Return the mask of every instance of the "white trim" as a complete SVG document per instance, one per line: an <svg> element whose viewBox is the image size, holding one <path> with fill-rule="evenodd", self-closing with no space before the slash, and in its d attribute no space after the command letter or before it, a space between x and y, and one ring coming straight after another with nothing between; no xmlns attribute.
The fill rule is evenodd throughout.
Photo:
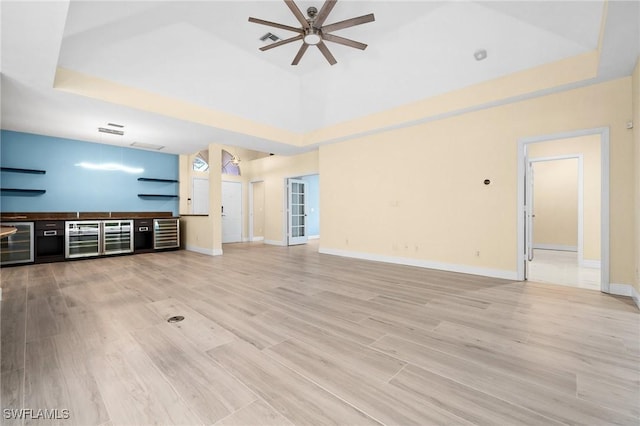
<svg viewBox="0 0 640 426"><path fill-rule="evenodd" d="M517 272L504 270L477 267L465 265L445 263L441 262L409 258L382 255L369 253L349 251L340 249L320 248L318 253L344 257L388 263L432 269L497 278L509 280L517 280Z"/></svg>
<svg viewBox="0 0 640 426"><path fill-rule="evenodd" d="M634 288L636 287L631 286L631 290L632 294L631 296L635 303L639 310L640 308L640 293Z"/></svg>
<svg viewBox="0 0 640 426"><path fill-rule="evenodd" d="M246 243L246 242L250 242L250 239L246 237L243 237L241 242Z"/></svg>
<svg viewBox="0 0 640 426"><path fill-rule="evenodd" d="M592 259L582 259L579 264L581 267L592 268L600 269L601 267L601 261Z"/></svg>
<svg viewBox="0 0 640 426"><path fill-rule="evenodd" d="M0 301L2 301L2 289L0 286Z"/></svg>
<svg viewBox="0 0 640 426"><path fill-rule="evenodd" d="M309 238L307 239L312 240L319 239L320 237L320 235L311 235L307 237Z"/></svg>
<svg viewBox="0 0 640 426"><path fill-rule="evenodd" d="M517 160L517 177L518 181L517 192L517 280L525 280L525 255L524 216L524 192L526 156L525 148L526 144L591 135L600 135L601 149L601 275L601 291L606 293L610 292L609 283L610 259L610 231L609 198L610 165L609 150L610 140L608 127L600 127L546 135L522 138L518 139Z"/></svg>
<svg viewBox="0 0 640 426"><path fill-rule="evenodd" d="M610 292L608 293L615 295L632 297L634 289L631 285L628 284L610 283Z"/></svg>
<svg viewBox="0 0 640 426"><path fill-rule="evenodd" d="M269 240L265 239L263 240L265 244L279 246L287 246L286 242L282 241L274 240Z"/></svg>
<svg viewBox="0 0 640 426"><path fill-rule="evenodd" d="M533 247L534 249L547 250L564 251L573 252L577 252L578 250L578 246L561 245L555 244L534 244Z"/></svg>
<svg viewBox="0 0 640 426"><path fill-rule="evenodd" d="M251 239L252 242L264 241L264 236L256 236Z"/></svg>
<svg viewBox="0 0 640 426"><path fill-rule="evenodd" d="M223 255L223 250L221 249L211 249L203 248L191 245L186 245L185 249L194 252L211 256L216 256Z"/></svg>

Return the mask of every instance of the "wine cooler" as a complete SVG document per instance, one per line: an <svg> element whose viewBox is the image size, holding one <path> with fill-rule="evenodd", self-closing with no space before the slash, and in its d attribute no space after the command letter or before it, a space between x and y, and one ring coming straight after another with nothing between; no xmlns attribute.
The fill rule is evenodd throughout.
<svg viewBox="0 0 640 426"><path fill-rule="evenodd" d="M179 223L178 219L154 219L154 249L178 248L180 244L179 227Z"/></svg>
<svg viewBox="0 0 640 426"><path fill-rule="evenodd" d="M10 223L4 223L1 225L9 226L17 228L17 232L7 237L0 240L0 264L3 265L34 262L34 222L12 222Z"/></svg>
<svg viewBox="0 0 640 426"><path fill-rule="evenodd" d="M103 254L116 254L133 252L134 247L133 230L133 220L114 220L112 221L103 221Z"/></svg>
<svg viewBox="0 0 640 426"><path fill-rule="evenodd" d="M97 256L105 254L112 254L129 253L133 251L133 220L111 220L107 221L66 221L66 250L65 254L66 258L73 258Z"/></svg>

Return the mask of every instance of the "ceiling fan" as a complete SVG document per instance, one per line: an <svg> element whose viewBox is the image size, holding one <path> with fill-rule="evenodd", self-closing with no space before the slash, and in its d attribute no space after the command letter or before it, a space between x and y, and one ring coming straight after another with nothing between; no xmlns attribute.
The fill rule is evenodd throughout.
<svg viewBox="0 0 640 426"><path fill-rule="evenodd" d="M256 23L294 32L299 34L287 39L281 40L260 48L260 50L264 51L302 39L303 43L293 61L291 65L297 65L310 45L315 45L331 65L337 64L336 60L323 41L327 41L363 50L368 46L366 44L332 34L335 31L374 21L373 13L327 25L323 25L329 14L338 0L326 0L319 12L315 7L309 7L307 11L308 19L304 16L293 0L283 0L302 26L299 28L251 17L249 17L249 22Z"/></svg>

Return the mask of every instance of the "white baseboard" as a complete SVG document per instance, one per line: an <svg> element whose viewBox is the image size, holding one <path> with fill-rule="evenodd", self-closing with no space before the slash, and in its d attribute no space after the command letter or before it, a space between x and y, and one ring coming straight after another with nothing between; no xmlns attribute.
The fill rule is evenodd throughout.
<svg viewBox="0 0 640 426"><path fill-rule="evenodd" d="M244 242L248 242L251 240L247 237L243 237L241 241Z"/></svg>
<svg viewBox="0 0 640 426"><path fill-rule="evenodd" d="M609 286L609 293L612 294L622 296L626 296L631 297L633 293L631 292L634 290L632 286L627 284L610 283Z"/></svg>
<svg viewBox="0 0 640 426"><path fill-rule="evenodd" d="M591 268L597 268L597 269L601 268L601 261L597 260L589 259L583 259L580 263L581 268L582 267Z"/></svg>
<svg viewBox="0 0 640 426"><path fill-rule="evenodd" d="M577 246L562 245L552 244L534 244L533 247L534 249L551 250L564 251L577 252L578 250Z"/></svg>
<svg viewBox="0 0 640 426"><path fill-rule="evenodd" d="M631 296L635 303L639 310L640 308L640 294L633 286L632 289L632 296Z"/></svg>
<svg viewBox="0 0 640 426"><path fill-rule="evenodd" d="M418 267L483 276L517 281L517 271L511 271L447 263L417 259L382 255L350 251L337 249L324 248L320 247L319 253L360 259Z"/></svg>
<svg viewBox="0 0 640 426"><path fill-rule="evenodd" d="M315 240L320 238L320 235L312 235L307 237L309 238L307 239L311 240Z"/></svg>
<svg viewBox="0 0 640 426"><path fill-rule="evenodd" d="M252 240L253 242L264 241L264 237L262 236L254 236Z"/></svg>
<svg viewBox="0 0 640 426"><path fill-rule="evenodd" d="M615 295L631 297L638 308L640 309L640 294L633 286L628 284L610 283L609 288L609 293Z"/></svg>
<svg viewBox="0 0 640 426"><path fill-rule="evenodd" d="M190 245L186 245L185 249L189 251L191 251L211 256L216 256L223 255L223 250L221 249L208 249Z"/></svg>
<svg viewBox="0 0 640 426"><path fill-rule="evenodd" d="M270 240L264 239L264 243L269 245L282 246L286 246L286 243L283 241L274 240Z"/></svg>

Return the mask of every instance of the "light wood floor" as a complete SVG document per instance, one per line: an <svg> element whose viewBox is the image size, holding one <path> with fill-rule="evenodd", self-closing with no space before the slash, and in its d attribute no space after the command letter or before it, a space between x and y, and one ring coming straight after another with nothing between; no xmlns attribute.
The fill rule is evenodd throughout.
<svg viewBox="0 0 640 426"><path fill-rule="evenodd" d="M548 425L555 424L638 424L640 416L640 363L639 314L631 299L614 297L589 290L541 284L514 282L319 255L315 245L286 248L251 244L225 245L224 256L215 258L184 251L118 257L2 269L2 424L23 424L4 418L6 408L69 410L70 418L59 424L95 425L144 424L288 425L355 424L419 425L440 424ZM187 317L177 325L165 322L173 314ZM27 420L25 424L52 424L42 420Z"/></svg>
<svg viewBox="0 0 640 426"><path fill-rule="evenodd" d="M530 280L543 283L548 283L590 289L599 291L601 287L600 268L584 267L579 265L578 256L577 252L536 249L534 251L534 260L529 263L529 274Z"/></svg>

